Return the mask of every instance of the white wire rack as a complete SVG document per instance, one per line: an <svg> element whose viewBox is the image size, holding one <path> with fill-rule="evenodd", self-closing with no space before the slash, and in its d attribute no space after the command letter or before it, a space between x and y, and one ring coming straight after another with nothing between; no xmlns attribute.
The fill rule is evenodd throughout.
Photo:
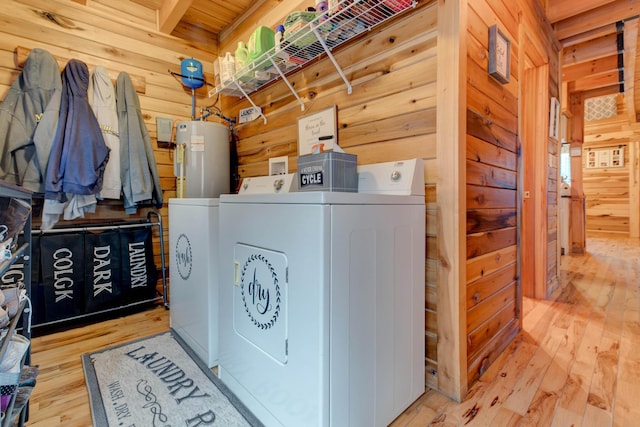
<svg viewBox="0 0 640 427"><path fill-rule="evenodd" d="M295 31L286 33L283 43L270 49L242 68L236 70L232 80L217 86L209 92L210 98L218 93L233 96L246 98L254 108L256 106L249 95L276 80L281 79L285 82L304 110L304 103L288 80L288 75L302 68L311 61L323 55L328 57L345 83L349 95L352 90L351 84L332 54L332 50L356 36L377 26L399 14L417 5L417 0L342 0L323 14L319 14ZM261 115L265 124L268 120L262 113Z"/></svg>

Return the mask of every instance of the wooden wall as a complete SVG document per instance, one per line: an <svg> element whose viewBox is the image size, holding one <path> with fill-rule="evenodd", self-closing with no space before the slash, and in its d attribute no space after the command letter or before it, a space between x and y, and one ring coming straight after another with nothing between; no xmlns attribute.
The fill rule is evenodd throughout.
<svg viewBox="0 0 640 427"><path fill-rule="evenodd" d="M239 172L242 177L268 175L268 158L288 155L290 173L297 169L297 118L336 105L338 112L338 143L345 151L358 156L358 165L414 158L425 159L426 207L426 290L425 313L427 328L425 332L426 362L426 384L437 389L437 368L436 245L435 184L437 175L436 124L437 9L428 2L421 2L417 8L409 11L334 52L336 59L353 85L353 92L348 94L345 86L329 60L325 58L288 77L306 106L304 111L284 83L280 81L252 96L253 101L262 108L268 120L266 125L259 120L237 126L239 163ZM257 21L255 17L249 17L221 42L220 51L233 51L238 40L246 40ZM284 3L277 8L264 13L259 23L270 26L282 21L292 9L292 4ZM249 105L246 100L223 97L223 111L236 117L238 110ZM301 2L301 8L314 2Z"/></svg>
<svg viewBox="0 0 640 427"><path fill-rule="evenodd" d="M139 95L143 115L151 136L163 188L165 205L160 211L165 231L165 249L168 254L168 239L166 233L168 226L166 202L169 198L175 196L175 179L173 175L173 159L170 151L157 149L155 117L164 117L177 120L188 120L191 114L191 95L176 78L170 75L168 70L179 72L181 59L192 57L200 60L207 75L212 75L213 59L217 53L217 40L212 40L211 44L189 44L182 40L156 32L155 11L138 5L134 2L121 0L100 0L88 2L84 5L68 0L4 0L0 12L0 99L4 99L11 85L20 74L15 53L17 47L45 49L57 57L62 68L72 57L84 61L91 71L97 65L105 66L114 80L120 71L128 72L135 81L142 81L142 91ZM99 205L97 213L87 217L87 221L108 221L133 218L126 215L121 203L106 203ZM198 107L211 103L204 88L198 90ZM156 264L160 265L158 239L156 235ZM146 209L141 209L136 217L146 217Z"/></svg>
<svg viewBox="0 0 640 427"><path fill-rule="evenodd" d="M618 115L612 118L589 121L585 121L584 126L583 160L582 167L584 192L586 200L586 231L593 231L619 233L625 234L631 237L639 237L638 224L639 209L638 204L638 195L640 191L640 185L638 181L638 140L640 140L640 124L630 121L626 108L623 95L618 95ZM608 149L619 148L624 149L624 166L619 168L586 168L589 150Z"/></svg>
<svg viewBox="0 0 640 427"><path fill-rule="evenodd" d="M496 0L469 0L467 14L467 45L466 192L467 235L466 290L467 385L471 385L491 364L520 330L522 286L518 261L523 252L520 246L520 208L522 204L520 157L522 130L525 126L544 126L536 117L522 116L523 103L536 101L543 105L547 116L550 96L558 97L558 47L553 44L550 29L537 2L511 2ZM545 249L541 260L544 283L554 284L557 276L557 180L557 141L542 140L542 163L543 174L536 186L542 190L535 203L542 216L536 219L536 226L545 232L540 240ZM496 24L511 42L510 82L502 84L488 75L488 28ZM522 73L532 63L530 46L534 46L542 54L534 60L547 68L549 82L544 85L553 89L541 100L535 100L523 95Z"/></svg>
<svg viewBox="0 0 640 427"><path fill-rule="evenodd" d="M467 384L473 384L520 329L517 266L517 160L518 138L518 9L515 2L508 2L502 7L496 7L498 2L474 0L469 2L467 29L467 65L468 73L467 96L467 168L467 245L466 300ZM511 40L510 83L503 85L488 75L488 27L495 24Z"/></svg>

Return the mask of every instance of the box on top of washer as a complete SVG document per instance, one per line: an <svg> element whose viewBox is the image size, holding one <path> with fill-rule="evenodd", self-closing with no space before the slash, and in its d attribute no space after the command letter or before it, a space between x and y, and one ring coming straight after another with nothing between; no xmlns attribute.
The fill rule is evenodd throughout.
<svg viewBox="0 0 640 427"><path fill-rule="evenodd" d="M341 152L331 151L317 153L299 156L298 161L299 191L321 191L354 192L358 192L357 159L356 155Z"/></svg>

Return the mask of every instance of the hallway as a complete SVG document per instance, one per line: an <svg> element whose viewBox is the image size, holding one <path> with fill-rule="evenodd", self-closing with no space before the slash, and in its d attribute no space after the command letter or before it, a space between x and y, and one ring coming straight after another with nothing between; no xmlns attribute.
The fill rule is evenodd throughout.
<svg viewBox="0 0 640 427"><path fill-rule="evenodd" d="M523 331L472 388L466 400L459 405L433 391L428 392L394 422L391 426L562 426L637 426L640 418L640 322L640 241L611 235L589 235L586 255L562 256L561 275L561 288L555 302L525 299L523 303Z"/></svg>

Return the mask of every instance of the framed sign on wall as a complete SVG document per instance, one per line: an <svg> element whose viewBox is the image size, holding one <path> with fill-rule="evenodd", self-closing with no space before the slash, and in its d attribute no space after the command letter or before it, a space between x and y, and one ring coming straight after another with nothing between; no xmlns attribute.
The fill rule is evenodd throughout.
<svg viewBox="0 0 640 427"><path fill-rule="evenodd" d="M337 108L335 105L331 107L298 119L298 156L310 154L317 148L321 147L321 151L332 151L337 142Z"/></svg>
<svg viewBox="0 0 640 427"><path fill-rule="evenodd" d="M489 27L489 54L488 73L494 78L501 83L504 84L508 83L510 79L510 49L511 41L497 28L497 24Z"/></svg>
<svg viewBox="0 0 640 427"><path fill-rule="evenodd" d="M610 149L590 150L587 152L586 167L587 169L602 168L617 168L624 167L624 145Z"/></svg>

